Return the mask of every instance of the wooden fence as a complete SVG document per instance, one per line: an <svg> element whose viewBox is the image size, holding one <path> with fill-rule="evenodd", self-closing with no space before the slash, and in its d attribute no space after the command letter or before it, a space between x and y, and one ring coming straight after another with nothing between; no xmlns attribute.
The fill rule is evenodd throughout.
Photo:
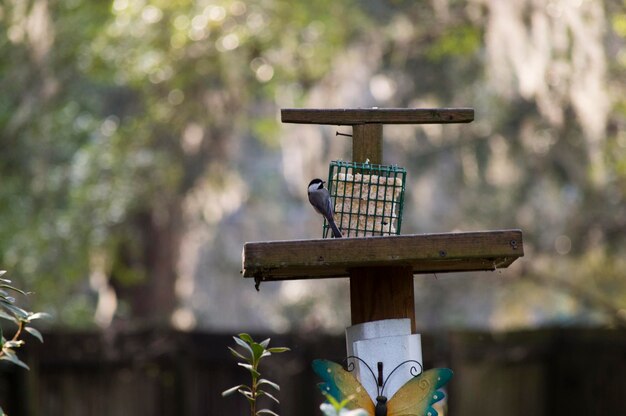
<svg viewBox="0 0 626 416"><path fill-rule="evenodd" d="M202 333L186 333L157 330L119 334L109 333L58 333L45 335L45 344L39 345L34 341L28 342L24 357L32 370L28 372L5 365L0 366L0 403L10 416L99 416L222 415L242 416L250 414L247 405L238 397L221 398L220 392L229 387L247 381L245 370L237 366L225 347L233 344L231 336ZM597 330L544 330L502 334L476 333L423 334L423 348L427 366L449 366L456 373L448 388L448 414L455 416L491 416L626 415L626 332ZM346 354L343 336L312 335L273 335L272 345L290 347L293 351L270 358L263 370L264 375L280 384L281 406L267 406L283 416L320 416L318 408L321 398L315 387L316 379L309 367L313 358L321 357L339 360Z"/></svg>

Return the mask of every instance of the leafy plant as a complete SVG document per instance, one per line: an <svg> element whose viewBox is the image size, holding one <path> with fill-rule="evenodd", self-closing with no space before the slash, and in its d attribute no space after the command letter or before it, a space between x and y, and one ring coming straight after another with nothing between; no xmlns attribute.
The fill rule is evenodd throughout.
<svg viewBox="0 0 626 416"><path fill-rule="evenodd" d="M26 296L29 294L11 285L11 280L0 278L0 318L14 322L17 326L17 330L10 340L6 340L0 326L0 360L5 360L29 370L27 365L19 359L15 350L26 343L20 339L24 332L27 332L43 343L43 338L40 332L36 329L29 325L35 320L47 317L50 315L41 312L35 313L27 311L15 305L16 299L8 292L14 292ZM0 270L1 277L7 272Z"/></svg>
<svg viewBox="0 0 626 416"><path fill-rule="evenodd" d="M366 411L362 409L346 410L345 407L353 398L353 396L351 396L341 402L339 402L331 395L323 392L323 393L328 401L327 403L321 403L320 408L325 416L368 416Z"/></svg>
<svg viewBox="0 0 626 416"><path fill-rule="evenodd" d="M1 326L0 329L0 360L8 361L26 369L30 368L22 361L17 356L16 349L26 344L21 338L25 331L30 334L43 343L43 338L40 332L29 325L35 320L48 317L48 314L39 312L35 313L27 311L16 305L16 299L12 296L10 292L17 293L26 296L29 294L11 285L12 281L0 277L0 318L14 322L17 326L17 330L11 339L7 340L4 336ZM0 407L0 416L6 415ZM0 276L4 275L6 271L0 270Z"/></svg>
<svg viewBox="0 0 626 416"><path fill-rule="evenodd" d="M222 392L222 396L227 396L237 392L243 395L248 401L250 405L250 412L251 416L255 416L265 414L278 416L276 413L268 409L263 409L257 410L257 402L259 398L265 396L279 404L279 400L274 396L265 390L267 386L279 391L280 389L279 385L269 380L262 378L259 369L259 365L262 359L276 353L288 352L290 348L282 347L277 347L269 348L269 338L259 343L255 342L249 334L241 333L237 337L233 337L237 345L241 347L246 352L243 354L231 347L228 347L233 356L242 361L237 364L248 370L251 375L251 385L240 384Z"/></svg>

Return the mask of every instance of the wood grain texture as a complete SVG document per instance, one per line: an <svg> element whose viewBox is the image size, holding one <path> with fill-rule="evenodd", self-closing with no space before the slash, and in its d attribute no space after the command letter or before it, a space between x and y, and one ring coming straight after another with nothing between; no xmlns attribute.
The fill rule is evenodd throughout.
<svg viewBox="0 0 626 416"><path fill-rule="evenodd" d="M352 325L367 322L386 319L411 319L412 334L416 332L414 297L413 273L410 266L391 266L387 267L358 268L350 270L350 293L351 321Z"/></svg>
<svg viewBox="0 0 626 416"><path fill-rule="evenodd" d="M353 125L373 123L384 124L436 124L459 123L468 123L474 121L474 108L439 108L421 109L391 108L385 109L371 108L369 109L281 109L281 120L285 123L334 125Z"/></svg>
<svg viewBox="0 0 626 416"><path fill-rule="evenodd" d="M522 232L518 230L497 230L490 231L459 233L404 235L378 237L300 240L244 243L243 252L243 276L264 281L348 277L351 269L369 267L394 267L399 266L410 267L413 274L489 270L507 267L518 258L524 255L523 250Z"/></svg>
<svg viewBox="0 0 626 416"><path fill-rule="evenodd" d="M382 138L383 124L360 124L353 126L353 147L352 156L353 162L364 163L369 159L369 163L376 164L383 164L383 142Z"/></svg>

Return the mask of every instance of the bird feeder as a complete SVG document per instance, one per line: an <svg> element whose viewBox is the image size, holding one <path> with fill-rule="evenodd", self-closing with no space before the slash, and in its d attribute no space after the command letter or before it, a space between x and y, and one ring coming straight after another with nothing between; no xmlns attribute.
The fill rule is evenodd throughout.
<svg viewBox="0 0 626 416"><path fill-rule="evenodd" d="M336 222L347 238L327 238L289 241L251 242L243 244L243 277L254 279L257 287L263 282L299 279L350 278L350 305L352 326L347 329L347 350L372 368L383 361L386 369L391 369L408 360L421 362L421 343L416 330L413 279L416 274L494 270L507 267L523 254L522 231L515 229L474 232L400 235L406 172L400 168L383 165L382 136L384 124L433 124L468 123L474 120L474 110L468 108L415 109L283 109L281 115L284 123L343 125L352 126L352 162L335 162L330 166L328 184L334 203ZM372 398L376 393L375 386L367 386L367 379L360 379ZM396 380L399 386L407 380ZM327 236L328 230L324 227L323 236Z"/></svg>
<svg viewBox="0 0 626 416"><path fill-rule="evenodd" d="M334 204L334 220L346 238L347 237L378 236L400 234L403 208L406 177L406 169L396 166L387 166L378 164L332 161L329 168L328 189ZM324 238L329 237L329 226L324 220L323 233Z"/></svg>

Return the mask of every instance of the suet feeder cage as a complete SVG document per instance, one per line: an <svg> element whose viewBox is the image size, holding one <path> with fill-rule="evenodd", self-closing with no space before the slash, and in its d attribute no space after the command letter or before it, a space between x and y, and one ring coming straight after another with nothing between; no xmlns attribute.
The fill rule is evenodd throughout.
<svg viewBox="0 0 626 416"><path fill-rule="evenodd" d="M335 221L346 237L357 237L395 235L400 234L406 178L406 170L400 167L366 163L359 163L339 161L334 161L330 163L327 185L334 204L333 208ZM331 236L329 225L324 221L323 234L324 239Z"/></svg>

